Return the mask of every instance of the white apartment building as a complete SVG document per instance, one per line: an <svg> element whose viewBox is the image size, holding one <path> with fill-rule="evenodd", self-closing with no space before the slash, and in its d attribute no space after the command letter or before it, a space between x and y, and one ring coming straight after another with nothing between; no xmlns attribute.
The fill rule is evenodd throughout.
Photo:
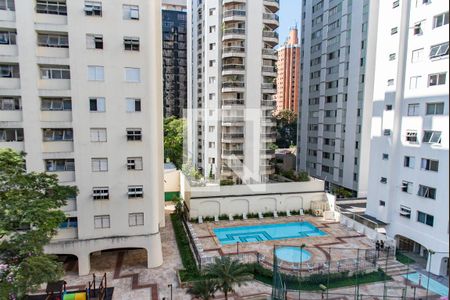
<svg viewBox="0 0 450 300"><path fill-rule="evenodd" d="M62 184L75 185L80 189L78 196L68 200L65 210L68 218L54 239L45 249L47 253L77 255L80 275L88 274L90 269L90 254L108 249L127 248L143 248L147 250L149 268L162 265L162 253L159 227L164 226L163 185L161 35L161 4L159 0L94 1L74 0L0 0L0 147L9 147L26 153L27 171L45 171L57 175Z"/></svg>
<svg viewBox="0 0 450 300"><path fill-rule="evenodd" d="M402 0L400 1L372 1L370 7L369 35L368 40L366 97L373 102L373 112L370 137L371 141L367 214L387 224L386 229L388 236L395 238L399 249L414 252L428 259L427 268L431 268L431 273L448 276L449 225L449 188L448 184L449 140L449 2L442 0Z"/></svg>
<svg viewBox="0 0 450 300"><path fill-rule="evenodd" d="M368 150L369 145L368 132L365 120L370 120L366 107L369 102L363 97L365 77L365 61L368 12L368 0L359 1L343 0L303 0L302 10L301 57L301 78L298 131L297 170L306 170L311 176L320 178L326 181L326 188L332 190L337 186L349 189L357 196L365 196L367 189Z"/></svg>
<svg viewBox="0 0 450 300"><path fill-rule="evenodd" d="M276 70L275 65L277 58L274 48L278 43L278 35L275 31L279 24L277 13L279 6L279 0L188 0L188 7L188 81L188 157L194 165L201 169L206 177L212 177L216 179L231 179L238 183L267 182L269 175L274 174L274 168L268 163L274 156L274 150L269 147L275 140L274 129L275 123L272 118L272 112L275 107L273 96L276 92Z"/></svg>

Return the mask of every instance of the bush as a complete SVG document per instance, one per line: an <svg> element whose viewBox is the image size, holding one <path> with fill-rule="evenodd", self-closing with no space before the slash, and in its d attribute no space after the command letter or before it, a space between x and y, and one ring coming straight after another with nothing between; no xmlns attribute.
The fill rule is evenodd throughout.
<svg viewBox="0 0 450 300"><path fill-rule="evenodd" d="M231 179L222 179L224 180L220 180L220 184L221 186L234 185L234 181Z"/></svg>
<svg viewBox="0 0 450 300"><path fill-rule="evenodd" d="M228 215L224 214L220 214L222 215L219 215L219 220L228 220L229 219Z"/></svg>
<svg viewBox="0 0 450 300"><path fill-rule="evenodd" d="M258 218L258 214L256 213L249 213L248 215L247 213L247 218Z"/></svg>
<svg viewBox="0 0 450 300"><path fill-rule="evenodd" d="M273 217L273 212L265 212L267 213L263 213L263 217Z"/></svg>

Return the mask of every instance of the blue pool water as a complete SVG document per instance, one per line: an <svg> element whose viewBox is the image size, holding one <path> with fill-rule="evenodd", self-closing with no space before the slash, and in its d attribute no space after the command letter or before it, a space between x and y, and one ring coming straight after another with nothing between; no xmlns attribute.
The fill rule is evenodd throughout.
<svg viewBox="0 0 450 300"><path fill-rule="evenodd" d="M269 224L262 225L219 228L212 229L222 245L233 244L239 242L243 243L248 242L257 242L273 240L279 240L297 238L302 238L316 236L322 236L327 235L309 222L295 222L291 223Z"/></svg>
<svg viewBox="0 0 450 300"><path fill-rule="evenodd" d="M298 263L308 261L311 257L311 253L298 247L280 247L275 250L276 256L280 259L289 262L294 263Z"/></svg>
<svg viewBox="0 0 450 300"><path fill-rule="evenodd" d="M430 278L429 283L429 291L431 291L442 296L448 296L449 292L449 288L442 284ZM419 280L419 273L412 273L403 275L402 276L415 283L416 284L418 284ZM423 274L421 276L421 286L426 289L428 281L428 277Z"/></svg>

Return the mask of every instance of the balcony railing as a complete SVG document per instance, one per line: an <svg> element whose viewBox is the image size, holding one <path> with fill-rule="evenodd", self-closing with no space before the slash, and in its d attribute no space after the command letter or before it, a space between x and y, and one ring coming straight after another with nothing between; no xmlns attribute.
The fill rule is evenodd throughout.
<svg viewBox="0 0 450 300"><path fill-rule="evenodd" d="M268 20L272 20L279 21L279 16L275 14L269 13L264 13L263 15L263 19Z"/></svg>
<svg viewBox="0 0 450 300"><path fill-rule="evenodd" d="M261 149L261 154L275 154L275 150L271 149L263 149L262 151Z"/></svg>
<svg viewBox="0 0 450 300"><path fill-rule="evenodd" d="M276 89L276 84L274 83L263 83L262 86L263 89Z"/></svg>
<svg viewBox="0 0 450 300"><path fill-rule="evenodd" d="M223 82L222 84L222 88L243 88L245 87L245 83L243 82L237 82L231 81L229 82Z"/></svg>
<svg viewBox="0 0 450 300"><path fill-rule="evenodd" d="M263 48L262 50L262 54L265 55L276 55L276 50L267 48Z"/></svg>
<svg viewBox="0 0 450 300"><path fill-rule="evenodd" d="M275 73L277 72L275 66L262 66L262 71L265 72Z"/></svg>
<svg viewBox="0 0 450 300"><path fill-rule="evenodd" d="M245 35L245 29L239 28L227 28L229 29L224 29L223 34L224 35Z"/></svg>
<svg viewBox="0 0 450 300"><path fill-rule="evenodd" d="M222 116L222 121L225 122L243 122L244 120L244 116Z"/></svg>
<svg viewBox="0 0 450 300"><path fill-rule="evenodd" d="M273 38L277 38L279 37L277 32L271 31L263 31L263 37Z"/></svg>
<svg viewBox="0 0 450 300"><path fill-rule="evenodd" d="M241 64L225 64L222 66L222 70L245 70L245 65Z"/></svg>
<svg viewBox="0 0 450 300"><path fill-rule="evenodd" d="M223 133L223 138L226 139L240 139L244 138L244 133Z"/></svg>
<svg viewBox="0 0 450 300"><path fill-rule="evenodd" d="M223 99L222 102L223 100L223 105L243 105L245 104L243 99Z"/></svg>
<svg viewBox="0 0 450 300"><path fill-rule="evenodd" d="M224 11L223 16L225 18L229 17L233 17L237 16L244 17L246 16L246 11L244 10L239 10L234 9L230 10Z"/></svg>
<svg viewBox="0 0 450 300"><path fill-rule="evenodd" d="M222 152L223 155L243 155L243 150L228 150L224 149Z"/></svg>
<svg viewBox="0 0 450 300"><path fill-rule="evenodd" d="M223 53L245 53L245 49L244 47L236 46L232 46L228 47L224 47L223 49Z"/></svg>

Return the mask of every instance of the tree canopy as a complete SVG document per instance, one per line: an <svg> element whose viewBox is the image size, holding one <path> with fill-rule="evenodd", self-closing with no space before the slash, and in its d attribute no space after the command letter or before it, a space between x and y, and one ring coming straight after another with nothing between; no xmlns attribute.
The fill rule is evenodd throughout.
<svg viewBox="0 0 450 300"><path fill-rule="evenodd" d="M185 119L180 119L172 116L164 119L164 157L165 161L169 161L173 163L178 169L181 169L183 162L183 144L184 132L186 124Z"/></svg>
<svg viewBox="0 0 450 300"><path fill-rule="evenodd" d="M276 122L277 135L276 139L276 143L279 148L288 148L293 145L296 145L297 141L297 114L290 110L285 109L278 112L274 115Z"/></svg>
<svg viewBox="0 0 450 300"><path fill-rule="evenodd" d="M77 194L76 187L59 185L56 175L34 172L27 173L25 167L25 155L3 147L0 151L0 299L22 299L27 291L35 289L42 283L58 280L62 275L62 265L51 256L44 254L44 246L49 243L52 237L56 234L58 226L65 220L65 215L59 208L66 204L66 199Z"/></svg>

